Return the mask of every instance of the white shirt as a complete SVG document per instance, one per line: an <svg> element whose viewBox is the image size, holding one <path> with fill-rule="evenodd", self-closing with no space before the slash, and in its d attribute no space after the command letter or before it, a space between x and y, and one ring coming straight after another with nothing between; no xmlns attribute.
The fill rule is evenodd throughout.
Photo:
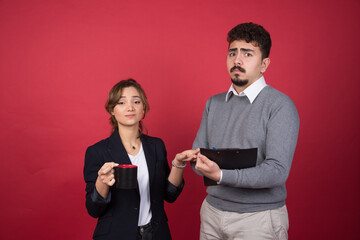
<svg viewBox="0 0 360 240"><path fill-rule="evenodd" d="M237 96L247 96L251 104L253 102L262 89L267 86L266 81L265 83L265 79L263 76L257 80L249 86L243 91L239 93L237 93L233 86L233 84L231 84L230 88L227 93L226 96L226 102L228 101L231 95L231 93Z"/></svg>
<svg viewBox="0 0 360 240"><path fill-rule="evenodd" d="M140 197L140 206L139 215L138 226L142 226L148 224L152 218L152 214L150 208L150 197L149 178L149 174L145 156L142 145L142 143L139 152L134 156L133 156L129 154L128 155L132 164L137 166L137 178L139 187Z"/></svg>

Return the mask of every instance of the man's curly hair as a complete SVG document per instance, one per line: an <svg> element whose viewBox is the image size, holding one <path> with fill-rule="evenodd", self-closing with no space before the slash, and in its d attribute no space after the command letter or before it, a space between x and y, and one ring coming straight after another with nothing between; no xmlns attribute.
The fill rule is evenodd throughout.
<svg viewBox="0 0 360 240"><path fill-rule="evenodd" d="M243 23L238 25L229 31L227 36L227 40L229 44L230 45L233 41L238 40L243 40L247 42L247 43L251 43L260 48L260 50L262 54L262 59L266 58L269 56L271 47L271 41L270 34L260 25L250 22L248 23Z"/></svg>

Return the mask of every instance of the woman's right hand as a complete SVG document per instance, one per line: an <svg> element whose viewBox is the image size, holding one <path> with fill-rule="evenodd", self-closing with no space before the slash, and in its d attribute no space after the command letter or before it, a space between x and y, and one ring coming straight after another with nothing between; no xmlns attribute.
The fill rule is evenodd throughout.
<svg viewBox="0 0 360 240"><path fill-rule="evenodd" d="M107 162L102 166L98 172L98 177L96 181L96 189L99 194L104 198L106 198L109 192L109 188L114 185L115 181L114 170L113 168L119 164L112 162Z"/></svg>
<svg viewBox="0 0 360 240"><path fill-rule="evenodd" d="M113 168L119 164L112 162L106 162L100 169L98 172L98 179L104 184L108 186L113 186L115 182L114 170Z"/></svg>

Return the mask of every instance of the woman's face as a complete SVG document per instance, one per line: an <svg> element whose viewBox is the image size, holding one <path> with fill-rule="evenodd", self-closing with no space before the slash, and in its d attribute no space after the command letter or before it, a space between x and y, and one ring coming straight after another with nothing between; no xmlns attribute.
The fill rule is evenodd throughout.
<svg viewBox="0 0 360 240"><path fill-rule="evenodd" d="M139 92L133 87L127 87L122 90L121 96L117 104L113 109L112 114L116 119L118 123L119 128L121 127L128 126L126 127L138 126L139 122L142 118L144 113L144 108L142 100L141 100Z"/></svg>

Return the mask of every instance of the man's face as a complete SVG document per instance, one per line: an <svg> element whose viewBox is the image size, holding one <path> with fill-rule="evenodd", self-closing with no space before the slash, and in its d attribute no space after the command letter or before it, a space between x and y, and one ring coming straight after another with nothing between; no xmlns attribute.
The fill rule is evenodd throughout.
<svg viewBox="0 0 360 240"><path fill-rule="evenodd" d="M237 92L238 91L242 91L245 89L262 76L270 62L269 58L262 59L261 51L259 47L255 47L252 43L248 43L243 40L234 40L229 46L227 58L227 68L232 81Z"/></svg>

